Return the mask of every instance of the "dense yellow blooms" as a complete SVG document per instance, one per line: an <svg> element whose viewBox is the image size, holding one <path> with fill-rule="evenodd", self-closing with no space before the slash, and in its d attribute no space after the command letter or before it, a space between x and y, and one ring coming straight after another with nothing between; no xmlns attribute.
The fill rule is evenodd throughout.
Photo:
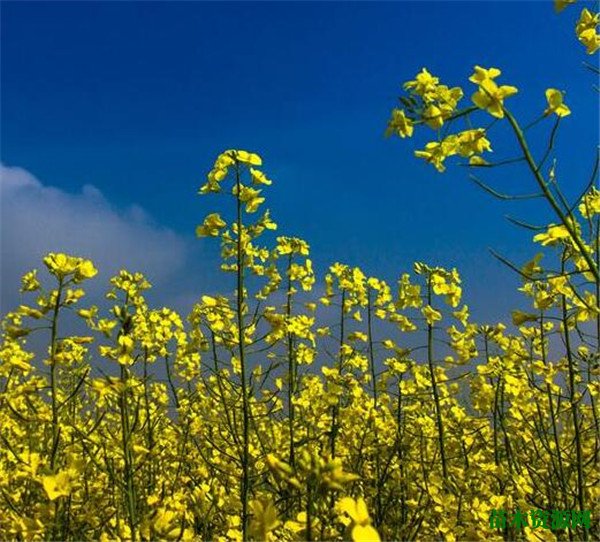
<svg viewBox="0 0 600 542"><path fill-rule="evenodd" d="M270 414L285 386L264 387L267 396L252 398L253 415L260 421L253 431L251 453L273 476L266 486L255 485L249 507L248 537L258 540L304 539L309 527L313 537L377 540L406 536L404 517L420 517L419 499L429 493L428 517L420 523L419 538L439 536L488 540L495 535L487 528L487 515L500 491L517 503L533 492L544 500L544 492L532 477L512 479L504 464L524 461L530 470L535 462L542 477L555 451L531 455L530 443L536 440L534 420L551 411L530 409L534 397L541 408L546 392L530 385L523 364L549 386L551 395L562 393L560 374L569 370L563 360L540 362L541 343L534 312L514 320L522 328L520 336L505 335L504 328L479 328L469 322L467 307L452 312L464 328L448 327L456 361L477 360L478 370L469 385L473 408L491 419L472 416L460 404L442 366L434 368L446 429L446 449L469 450L468 455L450 453L449 477L463 495L461 524L456 523L457 503L455 495L447 490L436 462L436 440L414 437L436 434L434 411L418 397L432 388L429 370L409 360L410 353L390 338L381 342L399 357L387 360L390 373L379 376L378 410L373 410L372 395L361 390L361 372L351 370L356 340L365 345L371 339L365 328L349 331L344 341L346 375L324 369L328 385L307 375L293 400L300 414L293 425L299 443L293 463L279 459L289 446L287 420ZM37 370L31 364L34 355L22 350L22 338L5 336L2 351L3 376L8 384L3 397L12 407L1 411L11 448L4 449L2 466L16 465L0 479L6 494L17 495L30 483L27 499L10 503L18 510L25 505L37 515L26 521L9 509L2 517L2 529L16 536L36 537L52 531L59 537L129 539L133 528L141 538L188 539L194 537L241 538L238 485L237 437L240 421L234 419L236 389L225 367L192 377L190 392L181 386L168 391L162 383L130 373L125 377L91 378L84 369L86 356L83 352L59 361L62 400L73 401L73 409L59 411L61 435L52 468L52 445L43 436L52 419L35 382ZM142 276L123 272L113 280L117 297L124 291L136 301L112 310L119 332L113 347L101 347L100 354L128 366L164 358L171 371L171 381L187 381L179 360L185 360L193 340L200 346L207 370L213 362L208 345L202 346L205 335L183 330L180 318L169 309L149 310L140 294L148 285ZM341 288L349 302L345 312L373 304L382 319L393 322L399 308L421 307L421 287L403 275L396 301L383 280L365 277L359 270L339 264L331 268L332 285ZM235 312L225 298L204 295L192 323L206 325L218 348L236 348ZM419 264L414 267L428 289L452 308L460 302L460 279L456 272ZM124 396L139 420L124 450L117 430ZM134 522L111 520L113 510L127 518L127 504L118 497L126 488L116 481L132 473L135 501ZM327 443L332 404L339 406L335 460L315 453L319 442ZM568 406L564 405L553 413L564 421L562 468L574 462ZM302 507L291 512L277 504L272 494L295 495L301 505L307 482L312 492L310 518ZM300 313L291 317L281 336L306 337L315 322ZM568 298L579 321L595 318L595 299L583 303L570 292ZM504 390L503 421L508 436L494 441L494 431L504 431L493 423L498 385ZM404 398L400 426L389 386L396 380ZM430 323L440 324L445 317L440 309L425 305L422 309ZM381 485L377 477L377 457L389 464L388 481ZM289 256L293 244L301 254L307 251L303 243L280 240L280 252ZM364 419L371 436L357 440L355 419ZM21 418L36 404L38 423L23 425ZM96 311L82 311L93 331L99 331ZM593 454L593 434L586 430L582 453ZM475 344L483 340L497 352L486 358ZM380 508L376 495L400 503L394 508ZM583 427L590 423L589 406L580 405ZM501 478L504 489L485 481L489 472ZM341 492L334 510L328 506L331 491ZM598 396L594 383L580 380L580 386ZM347 495L350 485L360 481L361 493ZM70 343L83 349L90 340L73 338ZM402 430L402 455L396 456L398 432ZM557 280L547 283L563 293L569 292ZM591 485L586 500L599 496L597 487ZM432 469L424 478L419 457ZM92 450L103 450L107 457L99 462ZM67 369L73 366L75 381L69 385ZM177 417L166 415L169 403L176 408ZM401 468L414 482L405 486ZM4 367L20 367L23 377ZM353 458L365 457L358 470ZM551 305L536 303L541 310L550 310Z"/></svg>
<svg viewBox="0 0 600 542"><path fill-rule="evenodd" d="M324 539L361 541L395 539L493 540L499 535L488 526L492 508L542 506L559 498L575 509L580 490L587 507L600 497L593 459L598 442L597 411L599 369L588 347L553 352L549 342L551 334L573 335L577 328L600 317L594 289L579 284L575 274L546 274L539 254L523 267L523 291L533 308L513 311L514 334L503 325L481 326L471 321L458 272L418 262L413 275L402 273L395 293L385 281L338 261L325 277L325 309L336 313L341 325L320 327L316 303L295 301L301 290L310 296L315 281L308 244L299 238L279 236L264 256L247 241L244 270L253 273L252 257L266 261L271 287L255 301L266 306L251 308L249 290L238 308L234 297L203 294L186 321L169 308L150 309L143 294L151 286L142 274L123 270L111 279L110 307L77 308L73 316L89 328L86 334L54 338L43 366L27 348L28 321L62 325L68 308L81 304L84 289L68 287L96 273L91 261L54 253L44 260L59 288L46 292L35 270L23 276L23 292L39 296L38 308L25 304L5 316L2 326L0 423L5 427L0 462L0 484L5 498L0 517L0 530L16 538L188 540L282 540ZM247 399L253 421L247 438L251 481L245 509L239 483L243 467L243 430L239 314L241 307L245 353L252 361ZM575 270L581 257L565 227L552 225L534 239L550 249L568 246ZM578 207L583 221L600 213L598 191L591 187ZM335 339L339 351L310 373L305 368L330 348ZM429 344L423 355L404 342L407 332ZM224 243L235 243L237 230L218 228ZM581 487L571 473L579 467L588 484ZM458 381L450 371L464 370ZM373 318L385 325L373 327Z"/></svg>
<svg viewBox="0 0 600 542"><path fill-rule="evenodd" d="M82 282L82 280L92 278L98 273L91 261L81 258L73 257L60 253L50 253L44 258L44 262L50 273L58 278L63 279L71 275L74 283ZM30 283L31 279L24 277L23 284ZM28 290L32 289L30 284Z"/></svg>
<svg viewBox="0 0 600 542"><path fill-rule="evenodd" d="M459 271L419 262L392 283L366 273L362 267L334 261L321 281L315 272L308 242L297 237L271 234L277 227L267 210L257 215L270 185L261 156L245 150L227 150L218 156L199 193L220 195L229 207L207 215L196 234L220 240L223 271L231 273L232 291L202 293L186 318L168 307L151 307L145 293L151 286L143 274L120 270L112 279L103 304L85 306L85 282L98 274L91 260L54 252L42 259L47 272L29 271L22 276L20 305L3 315L0 327L0 538L20 540L193 540L236 541L352 540L356 542L387 540L598 540L600 389L597 262L600 191L590 186L563 219L540 229L533 238L541 252L519 268L525 305L511 312L512 325L475 323L466 304ZM470 80L478 87L470 104L461 109L462 88L446 86L425 69L405 84L404 108L393 110L387 133L410 138L420 125L437 133L416 155L443 171L449 157L465 158L470 165L490 165L481 155L493 151L487 130L469 122L462 130L447 131L458 119L474 114L516 123L503 102L518 90L496 84L500 69L476 66ZM508 526L504 531L490 528L490 512L496 510L592 510L594 525L556 531ZM598 49L597 17L585 9L576 31L590 52ZM549 88L544 116L570 114L560 91ZM572 2L556 1L557 11Z"/></svg>

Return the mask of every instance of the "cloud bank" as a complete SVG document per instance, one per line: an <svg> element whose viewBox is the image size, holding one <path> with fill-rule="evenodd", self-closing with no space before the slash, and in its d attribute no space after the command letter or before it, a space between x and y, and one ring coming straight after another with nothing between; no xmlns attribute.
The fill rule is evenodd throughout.
<svg viewBox="0 0 600 542"><path fill-rule="evenodd" d="M94 185L84 185L80 193L69 193L59 188L45 185L23 168L0 165L0 312L4 313L19 303L20 276L29 269L44 267L40 260L47 252L63 252L92 259L100 271L96 279L90 285L90 292L107 290L107 279L121 268L143 272L152 283L159 284L175 276L185 265L188 255L188 249L185 239L171 230L155 223L139 205L132 205L125 209L119 209L110 203Z"/></svg>

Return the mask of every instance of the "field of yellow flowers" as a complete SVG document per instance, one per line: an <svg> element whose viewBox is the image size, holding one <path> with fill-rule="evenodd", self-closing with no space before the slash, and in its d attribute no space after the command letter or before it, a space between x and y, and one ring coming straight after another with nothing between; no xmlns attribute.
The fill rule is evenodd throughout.
<svg viewBox="0 0 600 542"><path fill-rule="evenodd" d="M22 278L23 304L3 317L0 357L0 540L355 540L598 540L600 508L600 309L600 191L596 188L597 166L577 202L565 201L547 154L534 158L525 129L508 107L518 89L501 81L501 70L476 66L466 88L446 86L425 69L404 85L403 107L393 110L387 133L409 138L422 129L440 135L415 153L443 172L447 158L459 157L480 170L502 164L488 162L493 140L488 124L509 129L532 183L557 219L532 237L547 257L536 256L523 266L504 262L521 276L530 311L515 311L507 324L481 325L471 320L458 271L417 263L393 285L342 263L331 264L319 296L307 241L273 233L278 227L264 206L269 177L258 154L231 149L218 156L199 193L214 197L215 208L197 229L198 236L219 239L223 270L236 286L233 296L202 296L186 319L169 308L149 307L144 294L151 286L142 274L124 270L110 280L110 312L84 303L85 286L98 272L91 260L53 252ZM552 136L570 110L559 90L549 88L539 121L553 123ZM584 8L575 32L590 54L599 49L598 16ZM27 346L31 334L47 336L47 351L41 360ZM82 334L65 337L63 330L79 324ZM486 191L503 196L478 180Z"/></svg>

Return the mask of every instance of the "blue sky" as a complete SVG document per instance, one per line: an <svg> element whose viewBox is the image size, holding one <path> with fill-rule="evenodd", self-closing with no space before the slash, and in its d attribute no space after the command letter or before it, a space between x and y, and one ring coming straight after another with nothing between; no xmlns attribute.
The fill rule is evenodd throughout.
<svg viewBox="0 0 600 542"><path fill-rule="evenodd" d="M362 266L368 274L393 280L416 260L459 268L465 278L466 300L481 319L502 319L515 303L518 280L488 255L491 246L522 263L535 253L530 234L503 221L506 212L543 223L551 218L540 203L514 205L494 201L469 182L467 169L451 165L443 176L413 156L435 133L418 134L414 141L382 137L402 84L425 66L449 85L462 85L469 97L473 89L467 80L475 64L502 68L502 81L521 90L509 103L525 124L545 108L544 90L549 86L563 90L574 113L563 121L557 144L558 174L568 194L575 194L588 178L598 140L597 96L592 87L596 80L582 62L597 63L597 56L587 56L572 30L583 4L579 3L556 15L551 2L420 2L386 3L2 2L2 81L1 160L5 167L17 168L37 197L30 209L22 189L18 217L11 219L8 196L3 196L2 231L3 302L16 284L7 284L44 250L71 246L106 265L145 264L168 300L182 307L202 290L219 287L215 243L193 240L194 229L207 213L220 209L221 201L195 195L218 153L232 147L261 153L265 171L275 182L265 193L281 234L303 236L311 245L318 271L336 261ZM532 178L520 166L486 171L481 177L504 191L532 192ZM515 148L501 124L490 135L496 155L513 155ZM548 119L530 132L533 139L545 138L552 124ZM113 253L119 230L133 239ZM61 226L52 226L49 215L62 213ZM92 229L85 217L99 211ZM75 205L91 210L82 215L72 211ZM49 211L44 205L49 199L55 202ZM102 223L112 224L104 233Z"/></svg>

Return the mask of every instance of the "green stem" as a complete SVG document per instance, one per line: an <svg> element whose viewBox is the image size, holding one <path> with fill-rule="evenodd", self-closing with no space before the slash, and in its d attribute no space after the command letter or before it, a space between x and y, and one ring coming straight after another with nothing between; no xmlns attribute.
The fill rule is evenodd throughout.
<svg viewBox="0 0 600 542"><path fill-rule="evenodd" d="M131 533L131 538L133 542L136 540L136 502L134 477L134 464L131 446L131 432L129 418L127 391L128 370L123 366L121 366L121 384L124 386L119 398L120 406L121 427L122 439L122 447L124 458L124 468L126 499L126 506L129 525Z"/></svg>
<svg viewBox="0 0 600 542"><path fill-rule="evenodd" d="M52 471L54 469L58 446L59 433L58 418L58 407L56 383L56 359L57 345L58 321L58 317L61 304L61 298L63 287L63 280L60 276L58 286L56 299L53 310L51 333L50 373L52 420L52 441L50 463Z"/></svg>
<svg viewBox="0 0 600 542"><path fill-rule="evenodd" d="M584 490L583 467L583 459L580 429L578 411L576 401L576 384L575 382L576 370L571 348L570 333L568 327L566 298L563 294L562 299L562 319L564 330L565 347L568 364L569 382L569 392L570 408L572 416L575 439L577 468L577 497L580 510L584 511ZM584 540L588 541L588 530L584 525Z"/></svg>
<svg viewBox="0 0 600 542"><path fill-rule="evenodd" d="M345 316L344 311L346 291L342 289L341 307L340 330L339 352L338 357L338 376L341 377L343 368L343 350L345 331ZM338 397L337 401L332 407L332 423L330 439L330 443L331 459L335 458L336 450L336 443L338 428L338 422L337 418L339 413L340 403L340 397Z"/></svg>
<svg viewBox="0 0 600 542"><path fill-rule="evenodd" d="M151 459L152 457L154 446L154 440L150 402L148 380L148 351L146 347L144 358L144 400L146 413L147 433L147 446ZM153 463L152 459L148 463L148 474L146 495L150 495L153 491L154 481Z"/></svg>
<svg viewBox="0 0 600 542"><path fill-rule="evenodd" d="M242 532L243 540L247 540L248 526L249 474L249 406L246 377L243 307L244 299L244 262L242 242L243 231L242 214L242 202L240 198L241 187L239 163L236 163L236 170L237 236L237 289L236 302L239 351L241 376L242 398L243 431L242 470L241 492L242 514Z"/></svg>
<svg viewBox="0 0 600 542"><path fill-rule="evenodd" d="M559 440L558 439L558 428L556 418L556 413L554 408L554 404L551 391L550 384L546 383L546 391L549 407L552 426L553 439L556 450L558 469L558 474L563 496L563 502L566 510L568 508L568 502L567 487ZM547 366L547 360L545 342L544 319L542 313L540 320L540 335L542 354L542 362ZM540 422L543 422L542 418L540 418Z"/></svg>
<svg viewBox="0 0 600 542"><path fill-rule="evenodd" d="M296 385L296 366L295 354L293 346L293 338L292 334L288 332L287 337L288 361L288 423L290 443L289 459L289 463L292 468L295 468L295 454L294 431L294 420L295 416L293 398L295 394ZM288 258L287 275L288 278L287 287L286 321L289 322L292 312L292 294L291 273L292 255L291 252Z"/></svg>
<svg viewBox="0 0 600 542"><path fill-rule="evenodd" d="M374 354L373 341L372 318L372 312L371 289L368 290L367 307L368 346L369 361L371 371L371 375L373 386L373 426L374 442L379 443L377 420L378 393L377 386ZM382 524L382 507L383 509L382 496L381 463L380 453L375 452L376 472L376 485L377 483L376 497L375 524L377 528Z"/></svg>
<svg viewBox="0 0 600 542"><path fill-rule="evenodd" d="M427 350L428 364L431 377L432 387L434 399L439 442L443 477L447 482L448 476L447 463L444 442L444 427L442 417L440 401L434 367L433 338L433 325L428 323L427 330ZM431 276L429 276L427 284L428 288L428 303L431 307L432 297Z"/></svg>
<svg viewBox="0 0 600 542"><path fill-rule="evenodd" d="M572 223L560 207L554 196L549 189L530 151L524 134L514 116L508 110L504 109L503 110L516 136L527 163L544 196L560 220L562 224L567 230L571 238L578 248L581 255L585 260L589 267L589 271L593 274L596 283L600 282L600 274L597 266L580 237Z"/></svg>

